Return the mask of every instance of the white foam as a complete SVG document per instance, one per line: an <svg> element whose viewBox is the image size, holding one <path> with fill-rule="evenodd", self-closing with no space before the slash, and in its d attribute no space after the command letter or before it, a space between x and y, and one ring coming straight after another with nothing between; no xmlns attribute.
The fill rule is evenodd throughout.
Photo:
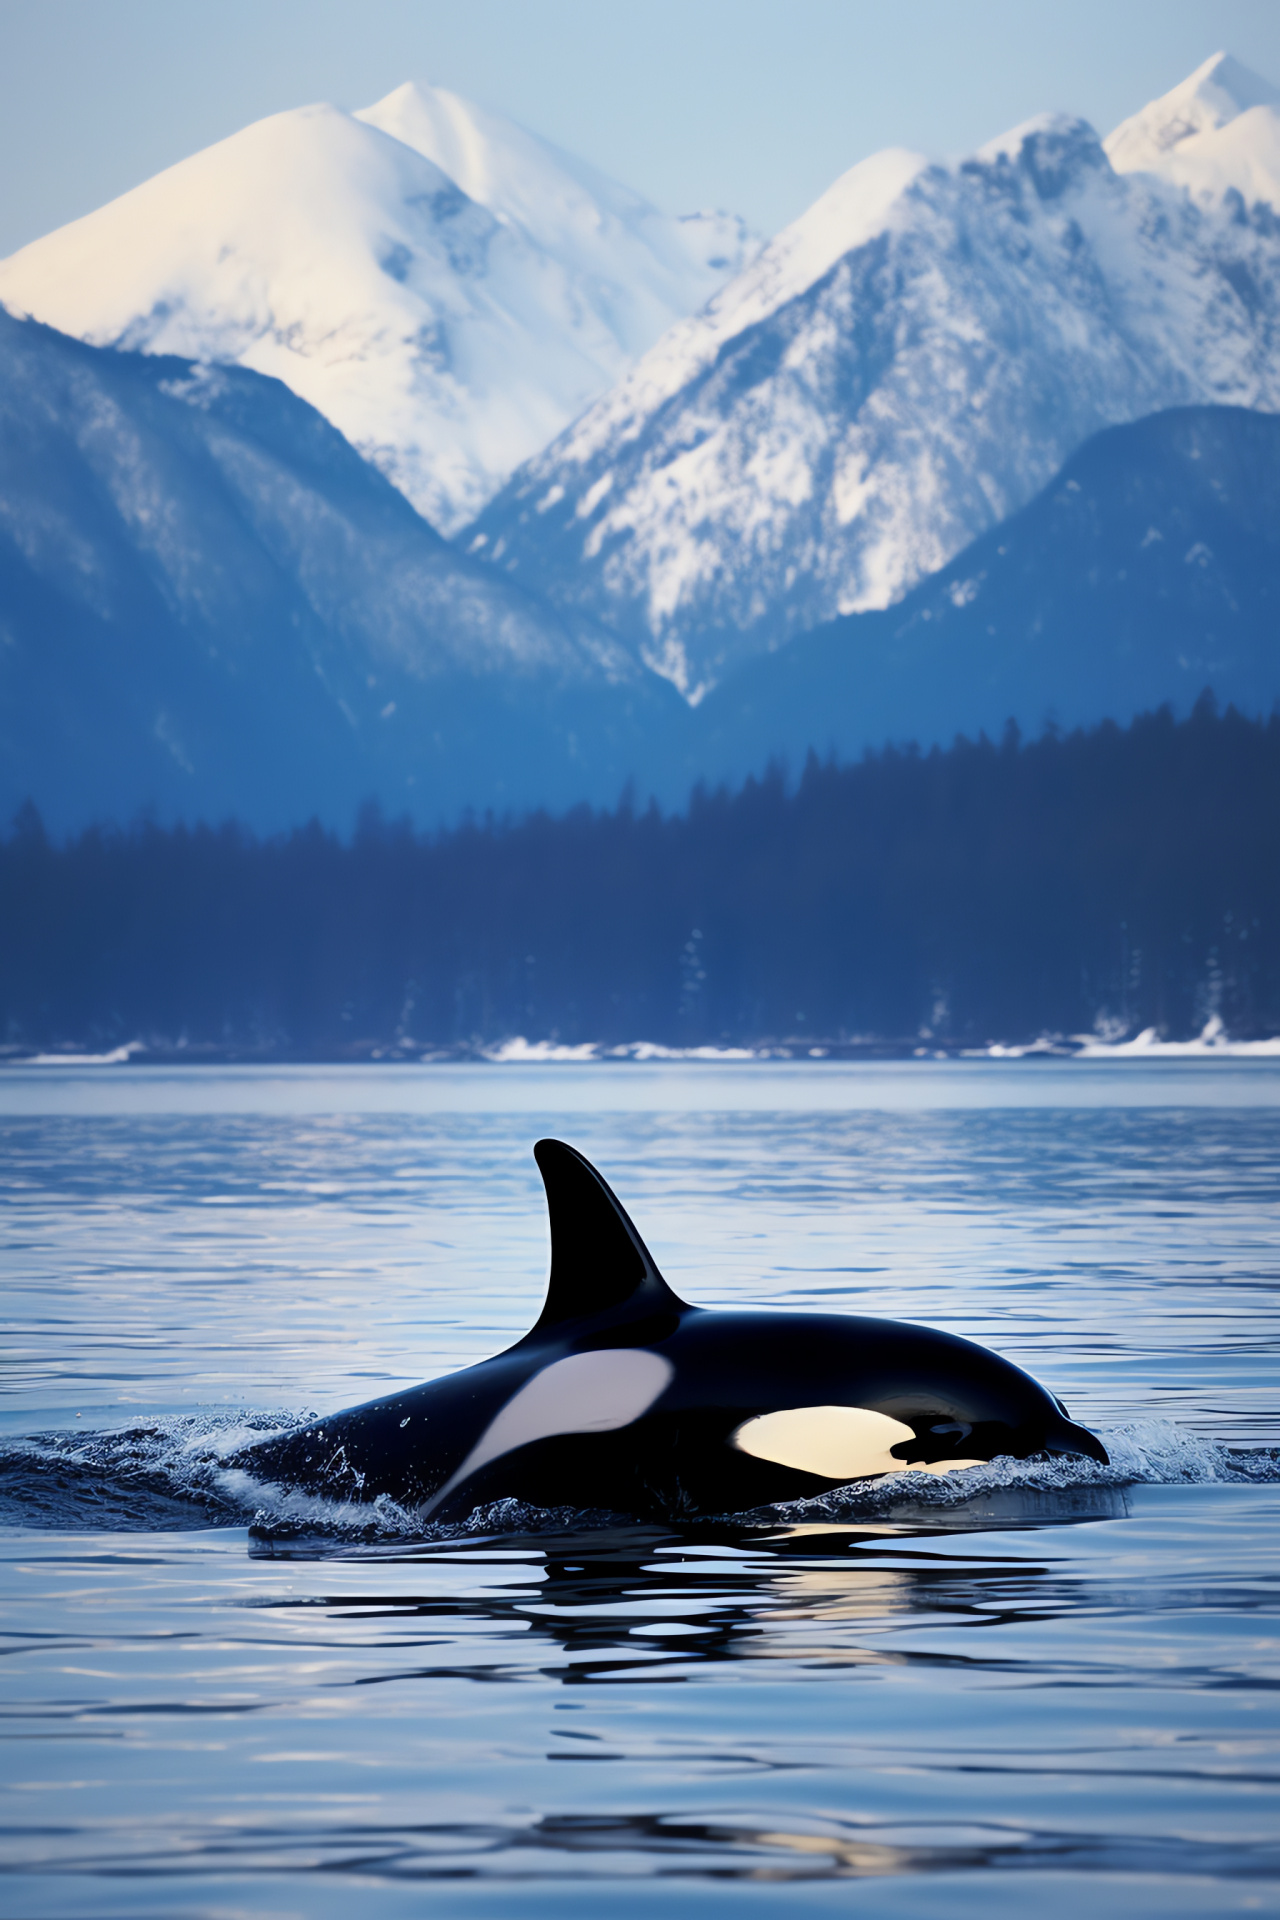
<svg viewBox="0 0 1280 1920"><path fill-rule="evenodd" d="M1280 1480L1280 1449L1232 1449L1163 1420L1151 1418L1099 1431L1111 1457L1108 1466L1084 1457L1064 1455L1025 1461L1004 1457L960 1471L941 1479L919 1471L896 1472L874 1481L848 1485L804 1501L779 1503L766 1511L785 1519L818 1520L851 1519L907 1504L935 1508L958 1507L981 1496L1012 1489L1035 1493L1067 1493L1081 1489L1117 1489L1137 1484L1164 1485L1238 1484L1242 1481L1272 1482Z"/></svg>
<svg viewBox="0 0 1280 1920"><path fill-rule="evenodd" d="M542 1509L511 1499L488 1502L459 1522L438 1523L384 1495L370 1501L328 1498L265 1482L226 1460L245 1445L314 1421L314 1412L241 1412L173 1417L111 1429L44 1432L0 1446L7 1495L20 1509L25 1485L35 1510L52 1483L59 1489L58 1525L99 1525L104 1493L128 1493L134 1526L147 1527L147 1501L154 1501L156 1525L172 1526L172 1501L194 1503L205 1511L205 1524L251 1525L264 1540L299 1535L332 1541L444 1540L506 1533L590 1529L626 1517L594 1510ZM751 1510L750 1523L851 1522L905 1507L946 1513L996 1494L1048 1496L1055 1502L1094 1490L1116 1490L1136 1484L1196 1486L1280 1482L1280 1448L1233 1449L1159 1418L1124 1423L1100 1432L1112 1460L1109 1466L1071 1455L1024 1462L1004 1458L939 1477L926 1471L902 1471L840 1487L815 1498Z"/></svg>

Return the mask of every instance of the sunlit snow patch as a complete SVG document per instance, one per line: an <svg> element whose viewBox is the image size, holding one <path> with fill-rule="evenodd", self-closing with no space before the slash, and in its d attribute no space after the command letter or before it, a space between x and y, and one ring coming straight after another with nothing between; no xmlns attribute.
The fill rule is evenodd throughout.
<svg viewBox="0 0 1280 1920"><path fill-rule="evenodd" d="M500 1064L522 1063L541 1064L549 1062L584 1062L599 1058L600 1050L596 1043L566 1044L549 1041L529 1041L523 1036L516 1036L484 1050L482 1058Z"/></svg>
<svg viewBox="0 0 1280 1920"><path fill-rule="evenodd" d="M1280 1057L1280 1037L1251 1040L1233 1040L1226 1033L1220 1016L1213 1014L1197 1037L1183 1041L1163 1040L1155 1027L1149 1027L1131 1039L1112 1042L1093 1036L1082 1036L1078 1057L1091 1059L1233 1057Z"/></svg>
<svg viewBox="0 0 1280 1920"><path fill-rule="evenodd" d="M523 1036L516 1036L481 1051L485 1060L501 1064L585 1063L602 1060L671 1061L743 1061L774 1057L771 1049L705 1045L681 1048L643 1041L607 1046L592 1042L569 1044L547 1040L530 1041Z"/></svg>
<svg viewBox="0 0 1280 1920"><path fill-rule="evenodd" d="M82 1052L62 1052L40 1053L24 1058L20 1063L25 1066L53 1066L74 1067L127 1064L134 1055L146 1051L145 1042L135 1040L114 1049L100 1053Z"/></svg>

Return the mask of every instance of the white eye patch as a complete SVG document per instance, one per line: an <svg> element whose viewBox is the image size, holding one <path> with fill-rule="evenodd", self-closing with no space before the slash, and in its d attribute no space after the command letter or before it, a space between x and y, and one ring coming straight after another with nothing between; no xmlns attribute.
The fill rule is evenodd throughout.
<svg viewBox="0 0 1280 1920"><path fill-rule="evenodd" d="M626 1426L644 1414L665 1389L675 1370L667 1359L644 1349L609 1349L570 1356L551 1364L525 1383L499 1411L456 1472L424 1508L428 1515L452 1490L473 1473L500 1456L532 1442L562 1434L611 1431Z"/></svg>
<svg viewBox="0 0 1280 1920"><path fill-rule="evenodd" d="M940 1474L983 1463L973 1459L954 1459L929 1463L904 1461L891 1455L891 1447L916 1438L910 1426L870 1409L833 1405L822 1405L774 1411L746 1421L730 1435L730 1444L754 1457L832 1480L840 1481L912 1470Z"/></svg>

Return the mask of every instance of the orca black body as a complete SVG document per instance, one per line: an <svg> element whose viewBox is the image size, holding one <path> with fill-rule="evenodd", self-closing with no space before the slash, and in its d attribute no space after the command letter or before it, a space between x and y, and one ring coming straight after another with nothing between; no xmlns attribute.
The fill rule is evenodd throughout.
<svg viewBox="0 0 1280 1920"><path fill-rule="evenodd" d="M914 1468L940 1473L1006 1456L1076 1453L1107 1463L1105 1447L1025 1372L969 1341L923 1327L869 1318L770 1311L709 1311L687 1305L670 1290L613 1192L586 1159L564 1143L543 1139L534 1149L546 1188L553 1239L547 1302L534 1328L510 1350L455 1375L380 1399L245 1450L232 1462L266 1481L366 1502L385 1494L426 1520L457 1520L483 1504L512 1497L540 1507L593 1508L664 1520L716 1515L812 1496L848 1482Z"/></svg>

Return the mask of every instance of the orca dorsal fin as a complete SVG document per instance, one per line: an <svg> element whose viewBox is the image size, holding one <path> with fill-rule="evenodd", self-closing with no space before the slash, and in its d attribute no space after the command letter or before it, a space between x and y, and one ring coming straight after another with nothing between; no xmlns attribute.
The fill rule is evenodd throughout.
<svg viewBox="0 0 1280 1920"><path fill-rule="evenodd" d="M533 1151L546 1189L551 1235L551 1267L546 1303L533 1331L540 1334L569 1321L627 1307L637 1312L680 1313L686 1306L670 1289L621 1204L597 1170L576 1149L552 1138L537 1141Z"/></svg>

